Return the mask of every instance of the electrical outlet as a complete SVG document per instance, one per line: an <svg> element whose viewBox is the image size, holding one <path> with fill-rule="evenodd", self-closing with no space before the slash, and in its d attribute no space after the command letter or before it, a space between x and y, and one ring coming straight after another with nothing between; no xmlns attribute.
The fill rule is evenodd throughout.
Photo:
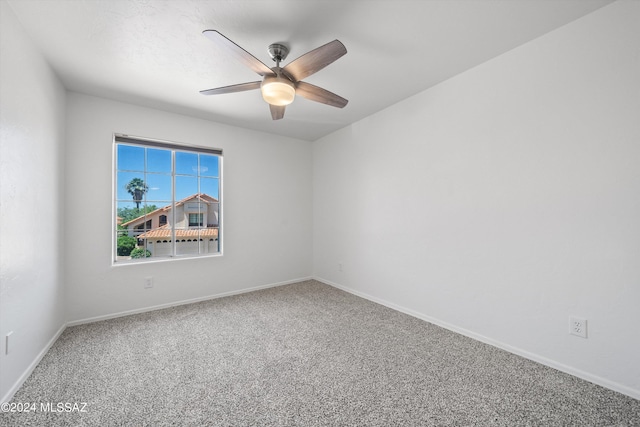
<svg viewBox="0 0 640 427"><path fill-rule="evenodd" d="M570 319L570 334L584 338L587 338L587 320L582 318L572 316Z"/></svg>
<svg viewBox="0 0 640 427"><path fill-rule="evenodd" d="M13 334L13 331L11 331L7 333L5 337L5 355L8 355L10 352L10 338Z"/></svg>
<svg viewBox="0 0 640 427"><path fill-rule="evenodd" d="M153 288L154 285L153 278L154 277L150 276L145 278L144 288Z"/></svg>

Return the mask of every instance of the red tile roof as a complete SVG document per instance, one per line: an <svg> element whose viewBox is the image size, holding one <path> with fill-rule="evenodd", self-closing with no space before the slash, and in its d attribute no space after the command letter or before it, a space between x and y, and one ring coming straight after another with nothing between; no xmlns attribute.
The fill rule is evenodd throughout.
<svg viewBox="0 0 640 427"><path fill-rule="evenodd" d="M218 238L218 228L208 227L210 228L194 229L175 229L175 235L176 239L187 238ZM162 227L148 231L137 236L138 239L172 239L172 230L166 226L162 226Z"/></svg>

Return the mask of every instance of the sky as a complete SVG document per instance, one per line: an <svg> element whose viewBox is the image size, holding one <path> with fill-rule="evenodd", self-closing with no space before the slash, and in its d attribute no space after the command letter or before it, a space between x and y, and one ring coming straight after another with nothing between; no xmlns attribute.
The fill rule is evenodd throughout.
<svg viewBox="0 0 640 427"><path fill-rule="evenodd" d="M125 187L134 178L140 178L145 181L149 189L145 196L147 205L165 206L171 203L172 197L171 150L118 144L117 153L116 196L119 208L128 207L135 207L132 195L128 193ZM199 153L175 151L175 200L177 201L199 192L207 194L217 199L219 194L219 156ZM139 207L143 207L144 200Z"/></svg>

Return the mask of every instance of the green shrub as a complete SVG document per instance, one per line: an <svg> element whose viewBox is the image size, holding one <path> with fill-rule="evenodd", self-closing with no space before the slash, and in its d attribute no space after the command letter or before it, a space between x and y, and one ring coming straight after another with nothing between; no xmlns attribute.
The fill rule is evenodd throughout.
<svg viewBox="0 0 640 427"><path fill-rule="evenodd" d="M140 258L151 257L151 252L148 250L141 248L136 248L131 251L130 256L132 258Z"/></svg>
<svg viewBox="0 0 640 427"><path fill-rule="evenodd" d="M117 254L120 256L129 256L135 247L137 242L135 237L128 236L119 236L117 240Z"/></svg>

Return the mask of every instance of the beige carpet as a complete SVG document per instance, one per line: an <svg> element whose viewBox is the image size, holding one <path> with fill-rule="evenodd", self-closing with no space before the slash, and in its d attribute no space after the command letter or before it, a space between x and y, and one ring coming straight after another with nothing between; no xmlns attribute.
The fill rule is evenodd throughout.
<svg viewBox="0 0 640 427"><path fill-rule="evenodd" d="M37 403L36 412L1 414L0 425L33 426L81 425L104 426L440 426L640 426L640 401L633 399L392 310L315 281L306 282L70 328L65 331L12 401ZM46 402L52 407L69 402L71 412L48 412ZM75 409L72 404L87 404Z"/></svg>

